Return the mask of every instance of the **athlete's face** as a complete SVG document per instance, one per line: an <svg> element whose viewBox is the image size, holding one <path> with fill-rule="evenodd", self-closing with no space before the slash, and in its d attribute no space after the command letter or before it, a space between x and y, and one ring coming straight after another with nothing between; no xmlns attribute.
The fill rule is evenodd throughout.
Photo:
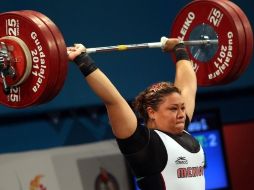
<svg viewBox="0 0 254 190"><path fill-rule="evenodd" d="M181 133L184 129L186 116L185 109L185 105L182 96L178 93L173 93L164 97L162 102L159 105L157 110L153 110L151 114L150 115L155 125L155 128L159 129L163 131L169 132L173 134L177 134Z"/></svg>

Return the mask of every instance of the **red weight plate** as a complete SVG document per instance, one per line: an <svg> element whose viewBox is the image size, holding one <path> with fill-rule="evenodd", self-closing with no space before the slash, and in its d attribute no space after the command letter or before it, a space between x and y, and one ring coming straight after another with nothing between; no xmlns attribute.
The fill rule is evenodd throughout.
<svg viewBox="0 0 254 190"><path fill-rule="evenodd" d="M211 26L217 34L219 42L217 51L214 55L209 61L205 62L201 62L196 59L190 53L190 57L193 62L198 81L198 85L202 86L206 86L220 84L228 75L231 71L240 55L245 43L239 40L244 33L238 30L236 23L232 15L233 10L229 10L222 5L216 2L212 1L193 1L185 6L179 13L176 18L173 24L171 36L180 38L184 40L189 40L190 33L192 32L194 28L200 25L205 24Z"/></svg>
<svg viewBox="0 0 254 190"><path fill-rule="evenodd" d="M5 76L5 78L6 82L9 87L12 86L22 84L29 76L31 72L32 64L31 55L28 48L23 41L22 41L18 38L11 36L8 36L0 38L0 42L6 43L5 44L11 56L11 61L10 65L15 71L15 76L11 76L9 75Z"/></svg>
<svg viewBox="0 0 254 190"><path fill-rule="evenodd" d="M44 101L49 101L55 97L60 91L62 88L64 84L65 78L66 80L68 65L67 66L68 59L66 53L66 45L62 34L59 29L54 23L53 21L43 14L39 12L30 10L25 10L28 11L35 15L42 20L49 29L54 37L55 40L58 48L58 53L60 62L59 63L59 69L60 69L59 73L56 78L56 84L54 89L47 99Z"/></svg>
<svg viewBox="0 0 254 190"><path fill-rule="evenodd" d="M0 29L0 37L9 36L14 36L19 38L23 40L29 49L32 57L32 68L31 73L25 82L19 86L11 88L11 92L9 95L5 95L1 89L0 92L0 102L4 105L14 108L22 108L34 105L44 95L47 90L47 86L50 81L49 80L52 67L49 62L56 56L57 52L56 47L54 47L54 40L50 35L50 33L43 23L39 20L34 20L17 12L8 12L0 14L0 25L2 26Z"/></svg>
<svg viewBox="0 0 254 190"><path fill-rule="evenodd" d="M242 22L238 15L232 7L228 5L228 1L207 0L202 0L205 1L212 1L217 3L224 7L230 14L232 17L234 19L237 30L239 33L239 42L241 49L239 49L239 55L238 55L233 67L232 68L230 72L220 83L221 84L226 84L231 82L235 80L234 75L235 77L242 66L244 57L246 51L245 47L247 42L245 36L246 36L244 28L242 24Z"/></svg>
<svg viewBox="0 0 254 190"><path fill-rule="evenodd" d="M25 11L18 11L17 14L19 14L35 23L39 26L42 26L41 29L45 38L48 40L50 47L51 54L49 57L48 63L49 73L47 80L48 81L43 93L40 97L33 105L36 105L44 103L43 101L51 92L54 88L55 77L55 73L58 73L58 63L59 63L57 47L55 42L54 38L46 25L38 18L32 14L24 12Z"/></svg>
<svg viewBox="0 0 254 190"><path fill-rule="evenodd" d="M232 77L232 80L235 80L239 78L247 68L251 60L253 53L253 33L250 22L249 21L246 15L240 7L234 3L230 1L228 1L224 3L226 3L234 9L238 15L241 21L245 31L246 46L245 47L245 54L240 68L236 74Z"/></svg>
<svg viewBox="0 0 254 190"><path fill-rule="evenodd" d="M50 60L50 64L52 68L50 71L52 71L49 76L50 76L50 81L47 86L47 89L45 95L41 96L41 98L35 103L40 104L46 103L49 97L55 90L55 85L56 87L58 77L60 70L59 66L60 64L58 47L56 43L55 39L48 27L40 18L35 15L33 11L27 10L23 10L25 11L19 11L19 13L32 19L40 20L40 22L42 22L47 29L52 40L52 43L54 43L54 50L56 53L52 60Z"/></svg>

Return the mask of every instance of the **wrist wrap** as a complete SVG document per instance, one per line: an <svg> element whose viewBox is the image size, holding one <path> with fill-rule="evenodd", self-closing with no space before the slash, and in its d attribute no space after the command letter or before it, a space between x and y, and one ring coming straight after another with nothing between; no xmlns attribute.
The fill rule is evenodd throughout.
<svg viewBox="0 0 254 190"><path fill-rule="evenodd" d="M176 57L176 62L180 60L190 60L188 53L184 44L182 43L177 44L174 48L174 52Z"/></svg>
<svg viewBox="0 0 254 190"><path fill-rule="evenodd" d="M95 63L93 60L87 53L84 52L82 53L76 57L73 61L76 63L80 70L86 78L86 76L87 76L97 69L97 66L93 63Z"/></svg>

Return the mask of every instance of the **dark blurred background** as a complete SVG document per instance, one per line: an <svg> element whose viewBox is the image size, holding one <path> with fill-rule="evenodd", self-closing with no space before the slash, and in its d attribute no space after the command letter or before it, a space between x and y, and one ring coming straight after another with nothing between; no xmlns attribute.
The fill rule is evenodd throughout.
<svg viewBox="0 0 254 190"><path fill-rule="evenodd" d="M89 47L96 47L121 44L127 44L159 41L161 36L168 36L175 16L190 0L162 0L156 1L138 0L117 0L74 0L70 1L64 0L60 1L44 0L1 0L0 12L23 10L36 10L48 16L60 29L65 39L66 44L82 43ZM62 90L52 101L46 104L20 110L12 109L2 106L0 108L0 152L5 153L81 144L113 138L102 103L89 89L81 74L74 64L70 63L68 67L68 74ZM246 71L241 75L239 79L227 85L210 87L200 87L198 91L196 105L197 110L202 111L213 109L219 110L222 124L228 162L233 189L248 189L254 183L247 180L254 176L252 172L253 166L251 158L254 154L254 150L251 145L254 131L254 79L253 75L254 65L253 57ZM162 53L160 49L146 49L134 51L104 53L92 55L98 67L105 72L126 99L131 102L138 92L142 90L150 84L157 81L167 80L172 81L174 77L174 63L169 55ZM253 27L254 18L253 13L254 2L250 0L234 0L233 2L243 9ZM238 160L233 156L237 151L241 151L242 159ZM245 173L244 177L240 177L239 173ZM245 188L239 184L250 185ZM234 149L236 144L239 150Z"/></svg>

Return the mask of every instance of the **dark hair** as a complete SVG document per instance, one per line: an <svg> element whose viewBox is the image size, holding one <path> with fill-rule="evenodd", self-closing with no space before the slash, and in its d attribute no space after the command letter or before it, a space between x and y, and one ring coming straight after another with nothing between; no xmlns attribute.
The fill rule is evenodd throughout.
<svg viewBox="0 0 254 190"><path fill-rule="evenodd" d="M137 115L139 119L143 119L141 120L146 123L148 119L147 108L148 107L150 107L154 109L155 110L157 110L158 106L163 100L163 99L165 96L175 92L181 94L181 91L175 86L171 83L167 82L161 82L153 84L147 88L137 96L133 102L133 108Z"/></svg>

